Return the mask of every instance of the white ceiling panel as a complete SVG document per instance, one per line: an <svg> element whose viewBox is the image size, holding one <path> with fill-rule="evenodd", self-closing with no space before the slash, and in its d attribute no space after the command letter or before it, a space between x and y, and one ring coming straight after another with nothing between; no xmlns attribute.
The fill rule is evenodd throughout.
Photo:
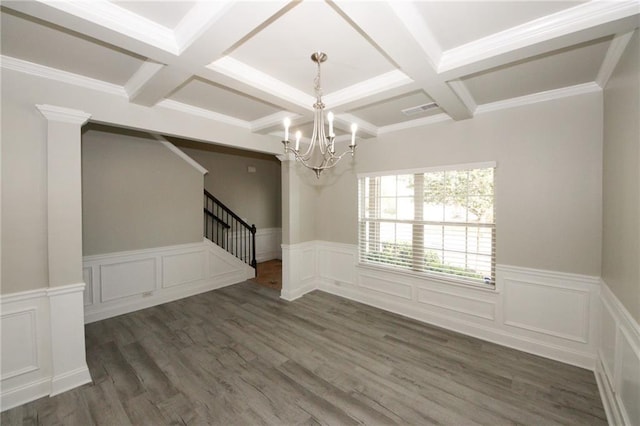
<svg viewBox="0 0 640 426"><path fill-rule="evenodd" d="M0 8L2 68L63 80L66 75L38 68L39 65L78 74L68 82L102 89L110 87L82 81L82 76L125 87L131 103L153 108L165 98L218 114L203 114L192 107L181 110L246 128L246 121L254 122L251 131L269 134L279 131L283 116L295 117L306 137L310 137L314 84L318 66L309 59L316 50L325 52L329 59L321 65L324 102L340 118L351 116L360 122L362 137L374 137L382 128L401 123L403 127L427 123L423 118L442 113L455 120L472 118L475 106L596 81L602 86L639 22L640 12L636 1L508 0L441 0L415 1L289 0L247 1L201 0L17 1L3 0ZM441 106L405 116L401 110L428 104L435 99ZM338 119L336 134L349 130ZM519 26L519 31L503 32Z"/></svg>
<svg viewBox="0 0 640 426"><path fill-rule="evenodd" d="M402 110L434 102L424 92L419 91L413 93L388 99L383 101L350 111L353 115L376 126L384 126L434 115L442 112L441 108L434 108L412 115L406 115L402 113Z"/></svg>
<svg viewBox="0 0 640 426"><path fill-rule="evenodd" d="M443 51L475 40L577 5L585 1L452 1L427 1L414 3Z"/></svg>
<svg viewBox="0 0 640 426"><path fill-rule="evenodd" d="M313 52L322 51L328 55L328 59L322 66L322 87L325 94L341 89L393 70L392 64L330 7L325 2L303 2L292 9L229 54L236 59L306 93L313 94L313 81L316 75L317 65L309 59Z"/></svg>
<svg viewBox="0 0 640 426"><path fill-rule="evenodd" d="M277 107L267 104L240 93L230 90L198 78L194 78L189 81L170 96L169 99L184 103L211 111L240 119L240 120L251 121L267 116L280 111Z"/></svg>
<svg viewBox="0 0 640 426"><path fill-rule="evenodd" d="M575 47L496 69L474 76L462 79L478 105L559 88L572 86L583 83L595 81L598 72L611 42L611 38L602 40Z"/></svg>
<svg viewBox="0 0 640 426"><path fill-rule="evenodd" d="M1 27L2 31L1 44L2 55L8 56L119 85L124 85L142 64L144 59L118 48L62 29L27 16L3 10L1 14Z"/></svg>
<svg viewBox="0 0 640 426"><path fill-rule="evenodd" d="M111 1L118 6L148 19L154 22L170 29L175 29L182 19L196 3L195 1L115 1Z"/></svg>

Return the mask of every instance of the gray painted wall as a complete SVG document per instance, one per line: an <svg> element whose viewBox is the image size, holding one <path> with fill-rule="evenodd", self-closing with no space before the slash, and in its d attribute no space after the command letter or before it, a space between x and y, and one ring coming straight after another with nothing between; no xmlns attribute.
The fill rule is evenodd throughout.
<svg viewBox="0 0 640 426"><path fill-rule="evenodd" d="M205 176L204 185L206 189L250 224L255 224L257 228L281 228L281 190L280 161L273 155L255 153L222 147L209 144L197 143L169 138L179 148L209 171ZM248 167L256 168L254 173L248 173Z"/></svg>
<svg viewBox="0 0 640 426"><path fill-rule="evenodd" d="M357 172L374 172L489 161L497 161L496 184L497 261L501 264L599 276L600 272L602 216L602 97L599 92L515 108L480 114L470 120L456 122L450 121L382 135L375 139L360 141L354 167L344 164L333 174L326 175L328 184L321 188L317 202L317 239L357 245Z"/></svg>
<svg viewBox="0 0 640 426"><path fill-rule="evenodd" d="M604 90L604 168L603 191L603 233L602 278L635 319L640 322L640 123L640 47L638 31L636 31Z"/></svg>
<svg viewBox="0 0 640 426"><path fill-rule="evenodd" d="M91 255L174 245L203 241L203 177L201 173L157 141L141 134L100 127L93 127L82 135L83 255Z"/></svg>

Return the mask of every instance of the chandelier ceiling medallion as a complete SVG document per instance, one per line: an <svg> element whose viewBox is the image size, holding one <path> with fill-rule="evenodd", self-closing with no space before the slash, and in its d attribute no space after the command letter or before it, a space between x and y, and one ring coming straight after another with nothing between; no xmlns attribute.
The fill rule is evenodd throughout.
<svg viewBox="0 0 640 426"><path fill-rule="evenodd" d="M296 131L295 136L295 146L290 148L289 133L289 128L292 121L288 118L284 119L285 136L283 141L285 153L292 152L297 160L306 167L314 171L318 179L321 173L325 170L335 167L340 160L349 152L353 158L356 149L355 138L357 127L355 123L351 125L351 141L347 150L338 155L335 152L335 136L333 123L334 117L333 112L328 112L326 118L328 122L328 136L325 130L325 118L324 111L325 105L322 101L321 74L320 70L321 64L327 60L327 55L322 52L316 52L311 55L312 61L316 63L318 68L317 75L314 80L314 88L316 97L316 101L313 105L314 111L314 122L313 131L309 145L307 149L304 153L300 153L300 140L302 136L301 131Z"/></svg>

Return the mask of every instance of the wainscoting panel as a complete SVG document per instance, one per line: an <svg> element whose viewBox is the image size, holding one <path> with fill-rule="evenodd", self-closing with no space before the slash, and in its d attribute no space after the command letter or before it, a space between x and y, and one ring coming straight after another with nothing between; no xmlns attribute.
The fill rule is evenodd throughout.
<svg viewBox="0 0 640 426"><path fill-rule="evenodd" d="M464 296L450 292L434 289L417 288L417 301L429 305L467 315L492 321L495 320L495 315L496 303L492 300L485 300L482 298Z"/></svg>
<svg viewBox="0 0 640 426"><path fill-rule="evenodd" d="M51 377L52 373L50 341L51 333L49 323L49 303L46 288L42 289L5 295L0 295L1 344L0 349L1 362L0 377L0 407L2 411L49 394L51 387Z"/></svg>
<svg viewBox="0 0 640 426"><path fill-rule="evenodd" d="M166 288L204 279L206 274L206 264L205 251L200 249L195 251L171 255L166 255L162 257L162 287Z"/></svg>
<svg viewBox="0 0 640 426"><path fill-rule="evenodd" d="M256 235L256 258L257 262L264 262L270 260L282 258L281 244L282 236L281 238L282 233L281 228L262 228L257 230Z"/></svg>
<svg viewBox="0 0 640 426"><path fill-rule="evenodd" d="M526 282L514 279L504 279L504 324L510 326L584 343L588 343L589 307L589 289L576 289L536 282L530 280Z"/></svg>
<svg viewBox="0 0 640 426"><path fill-rule="evenodd" d="M597 323L599 280L594 277L501 265L496 270L497 280L496 287L472 286L446 280L414 275L401 271L358 265L358 249L356 245L341 244L324 241L312 241L285 247L288 258L283 262L284 274L290 281L283 289L282 297L291 300L313 290L318 289L436 325L500 344L594 370L596 357ZM316 249L317 265L303 261L304 254ZM316 273L314 280L309 276Z"/></svg>
<svg viewBox="0 0 640 426"><path fill-rule="evenodd" d="M84 342L84 330L82 320L84 283L48 288L4 295L0 295L0 321L2 326L0 352L1 359L0 380L0 410L2 411L48 395L52 395L91 381L86 364Z"/></svg>
<svg viewBox="0 0 640 426"><path fill-rule="evenodd" d="M412 300L412 286L392 280L376 277L375 275L360 273L358 276L358 286L367 290L375 292L382 295L386 295L407 300Z"/></svg>
<svg viewBox="0 0 640 426"><path fill-rule="evenodd" d="M2 359L0 380L4 381L10 378L37 370L39 366L37 345L38 343L37 320L37 308L31 307L26 309L7 313L6 312L1 315L2 327Z"/></svg>
<svg viewBox="0 0 640 426"><path fill-rule="evenodd" d="M100 283L100 302L106 302L125 297L142 294L146 292L152 292L156 287L157 274L156 273L156 258L148 258L139 260L122 261L106 264L99 265Z"/></svg>
<svg viewBox="0 0 640 426"><path fill-rule="evenodd" d="M295 300L310 291L316 289L317 271L317 248L314 242L306 242L302 243L289 245L282 244L283 270L283 277L281 295L282 298L289 301Z"/></svg>
<svg viewBox="0 0 640 426"><path fill-rule="evenodd" d="M92 322L175 300L243 281L254 276L254 269L208 240L202 242L166 247L85 257L83 261L83 267L92 271L91 275L94 279L93 291L101 295L100 300L95 300L85 308L85 323ZM90 296L85 295L85 301Z"/></svg>
<svg viewBox="0 0 640 426"><path fill-rule="evenodd" d="M609 423L619 425L640 425L640 326L611 291L604 281L602 281L600 299L601 305L601 323L596 377Z"/></svg>

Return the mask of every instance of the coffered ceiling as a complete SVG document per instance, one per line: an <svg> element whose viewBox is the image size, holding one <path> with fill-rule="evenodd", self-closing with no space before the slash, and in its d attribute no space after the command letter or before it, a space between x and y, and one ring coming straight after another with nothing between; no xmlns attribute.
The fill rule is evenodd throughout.
<svg viewBox="0 0 640 426"><path fill-rule="evenodd" d="M335 113L339 136L346 139L349 123L359 123L359 137L368 138L393 130L424 125L434 121L471 119L477 113L601 89L612 71L633 30L639 26L640 5L639 1L385 1L198 1L23 1L2 1L2 67L107 91L149 108L173 108L261 133L281 136L281 119L291 117L295 126L308 134L312 118L313 86L317 66L309 60L312 52L325 51L329 58L322 66L323 101ZM428 108L415 108L436 102Z"/></svg>

